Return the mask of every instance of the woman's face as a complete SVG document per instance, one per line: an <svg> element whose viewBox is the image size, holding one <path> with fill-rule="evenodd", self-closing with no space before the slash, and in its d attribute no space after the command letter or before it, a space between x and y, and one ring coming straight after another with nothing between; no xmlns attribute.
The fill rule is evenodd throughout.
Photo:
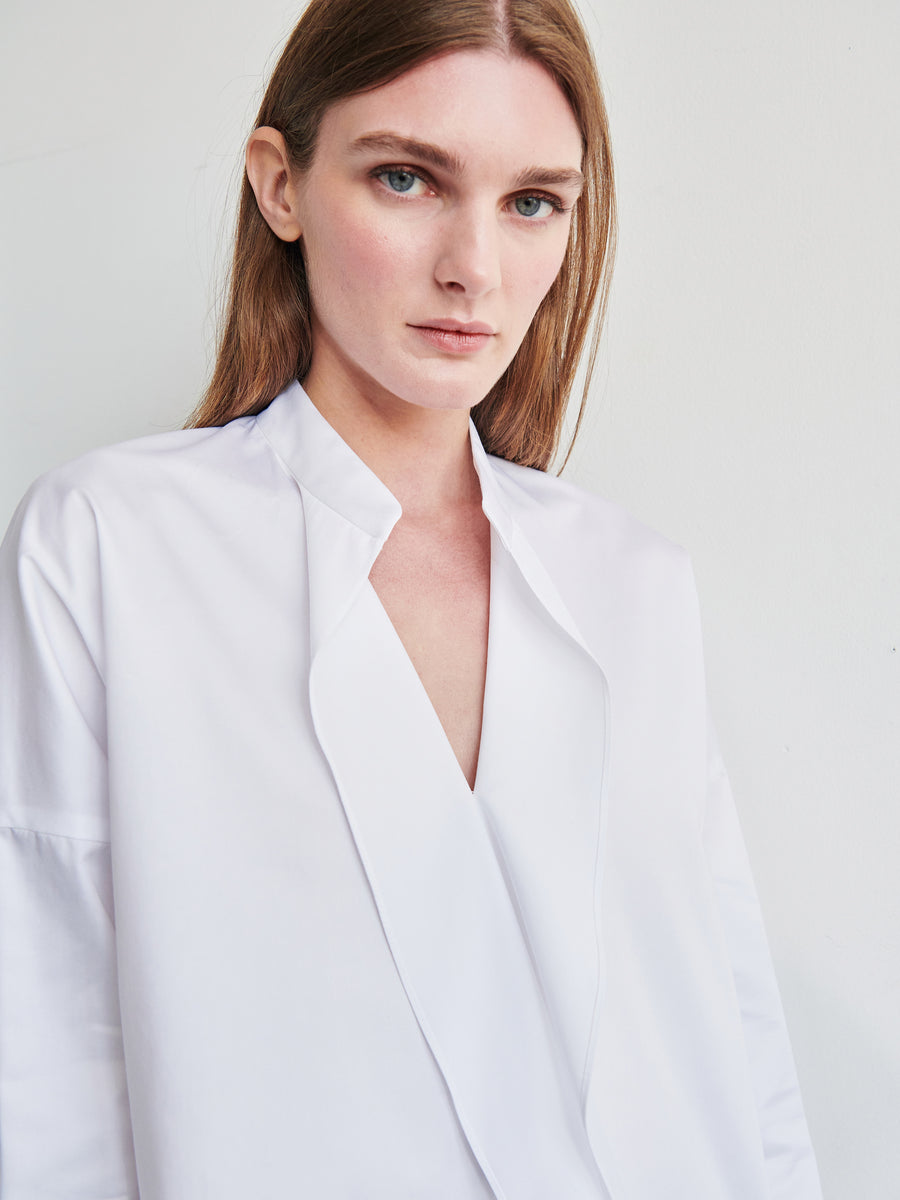
<svg viewBox="0 0 900 1200"><path fill-rule="evenodd" d="M313 307L313 359L306 385L313 397L393 405L398 401L434 409L469 409L483 398L513 358L541 301L558 273L566 248L572 209L580 190L581 136L569 104L553 78L535 62L482 51L461 51L435 58L385 85L336 103L324 115L312 164L302 180L296 202Z"/></svg>

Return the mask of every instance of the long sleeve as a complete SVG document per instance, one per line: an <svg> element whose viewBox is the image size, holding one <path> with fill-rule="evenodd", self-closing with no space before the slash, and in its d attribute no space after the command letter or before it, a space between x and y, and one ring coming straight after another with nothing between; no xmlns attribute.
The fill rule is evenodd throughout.
<svg viewBox="0 0 900 1200"><path fill-rule="evenodd" d="M704 826L704 843L715 886L743 1025L746 1050L759 1115L771 1200L822 1200L816 1164L809 1137L782 1008L761 915L728 778L711 729L707 802Z"/></svg>
<svg viewBox="0 0 900 1200"><path fill-rule="evenodd" d="M129 1200L137 1196L124 1072L116 977L115 936L108 836L101 618L96 526L86 497L46 481L21 505L0 551L0 1149L2 1153L1 1200Z"/></svg>

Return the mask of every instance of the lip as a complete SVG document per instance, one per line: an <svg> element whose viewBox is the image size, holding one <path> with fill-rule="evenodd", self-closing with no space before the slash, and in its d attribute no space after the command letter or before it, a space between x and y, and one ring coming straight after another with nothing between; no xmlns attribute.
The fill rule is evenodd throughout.
<svg viewBox="0 0 900 1200"><path fill-rule="evenodd" d="M451 319L436 319L409 326L426 341L439 350L456 354L464 354L476 352L488 344L494 334L494 330L489 326L480 322L464 322Z"/></svg>
<svg viewBox="0 0 900 1200"><path fill-rule="evenodd" d="M495 331L491 326L481 322L466 322L450 318L452 319L430 319L413 325L414 328L427 329L435 329L450 332L456 332L466 334L493 335Z"/></svg>

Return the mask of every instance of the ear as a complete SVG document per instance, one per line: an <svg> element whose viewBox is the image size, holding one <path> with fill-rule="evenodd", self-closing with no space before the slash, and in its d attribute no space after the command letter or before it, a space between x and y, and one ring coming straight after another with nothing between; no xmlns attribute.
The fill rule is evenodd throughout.
<svg viewBox="0 0 900 1200"><path fill-rule="evenodd" d="M284 136L272 127L262 127L255 130L249 138L246 151L246 169L260 212L275 234L284 241L297 241L302 232L299 216L299 181L290 163Z"/></svg>

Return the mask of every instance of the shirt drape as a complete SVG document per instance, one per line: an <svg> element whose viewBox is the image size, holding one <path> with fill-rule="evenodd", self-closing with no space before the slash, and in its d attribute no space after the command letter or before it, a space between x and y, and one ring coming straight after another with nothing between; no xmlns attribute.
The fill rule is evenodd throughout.
<svg viewBox="0 0 900 1200"><path fill-rule="evenodd" d="M297 1195L526 1200L820 1200L820 1190L765 936L728 785L707 721L698 608L686 555L609 504L557 479L486 456L472 427L472 451L491 528L491 606L482 744L474 793L468 788L426 694L367 578L401 508L294 384L262 413L216 429L178 431L95 452L39 480L16 514L0 554L0 1120L4 1199L239 1200Z"/></svg>

